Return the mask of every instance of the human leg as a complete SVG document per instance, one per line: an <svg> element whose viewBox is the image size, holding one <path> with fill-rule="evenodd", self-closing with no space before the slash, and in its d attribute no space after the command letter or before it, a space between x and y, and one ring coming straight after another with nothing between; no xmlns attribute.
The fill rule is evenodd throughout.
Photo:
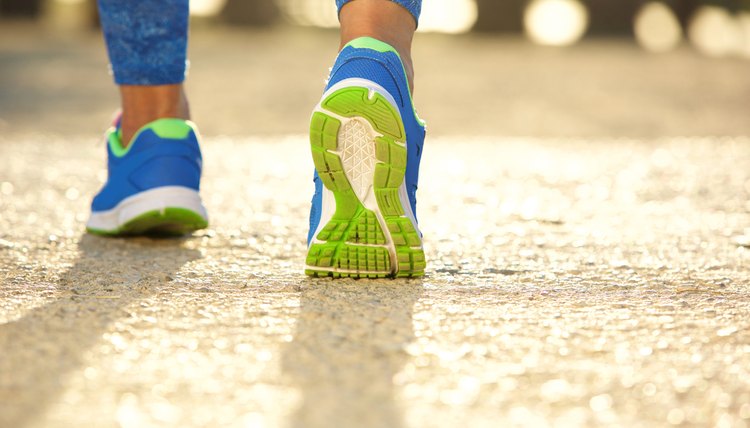
<svg viewBox="0 0 750 428"><path fill-rule="evenodd" d="M411 88L413 88L413 79L414 75L411 51L413 36L416 29L418 16L421 9L421 1L403 0L399 2L379 0L351 0L347 1L338 1L340 9L339 13L341 29L341 50L347 44L358 37L371 37L391 45L399 54L403 63Z"/></svg>
<svg viewBox="0 0 750 428"><path fill-rule="evenodd" d="M197 128L189 119L189 111L182 84L185 75L188 22L188 0L99 0L100 14L115 82L120 87L122 114L117 123L107 132L108 180L92 202L92 213L87 225L88 232L106 235L158 234L182 234L207 226L207 215L199 194L202 159Z"/></svg>
<svg viewBox="0 0 750 428"><path fill-rule="evenodd" d="M189 109L183 86L185 76L189 13L188 0L98 0L100 16L115 82L120 88L122 107L121 129L123 146L127 146L135 133L144 125L160 118L174 118L189 119Z"/></svg>
<svg viewBox="0 0 750 428"><path fill-rule="evenodd" d="M176 118L190 120L190 111L183 84L155 85L119 85L122 113L120 126L122 135L121 139L123 146L127 146L140 128L149 123L162 118Z"/></svg>
<svg viewBox="0 0 750 428"><path fill-rule="evenodd" d="M316 188L311 214L306 273L313 276L384 277L413 277L423 275L425 264L422 240L415 215L418 171L425 133L424 123L416 116L410 93L410 46L418 15L412 14L402 6L386 0L355 0L348 2L340 2L343 46L332 69L324 94L311 119L310 138L316 171L314 179Z"/></svg>

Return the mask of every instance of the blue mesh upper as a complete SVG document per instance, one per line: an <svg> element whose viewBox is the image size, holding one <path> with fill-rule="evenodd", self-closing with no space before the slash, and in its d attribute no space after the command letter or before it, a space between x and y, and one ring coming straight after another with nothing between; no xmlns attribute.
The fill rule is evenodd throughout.
<svg viewBox="0 0 750 428"><path fill-rule="evenodd" d="M185 139L169 139L161 138L152 129L145 129L132 141L130 150L122 157L118 158L107 143L109 176L107 182L91 203L93 212L110 210L124 199L146 190L164 186L181 186L199 190L202 162L201 154L196 135L191 131Z"/></svg>

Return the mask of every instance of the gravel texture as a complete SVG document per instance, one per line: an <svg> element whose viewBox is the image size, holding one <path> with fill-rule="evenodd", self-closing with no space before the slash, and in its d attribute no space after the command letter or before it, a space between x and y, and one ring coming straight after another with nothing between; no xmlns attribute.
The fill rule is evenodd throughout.
<svg viewBox="0 0 750 428"><path fill-rule="evenodd" d="M311 168L304 138L207 140L204 197L212 217L212 228L181 240L107 239L82 234L87 205L103 174L100 147L76 141L32 136L0 141L7 155L0 160L2 203L0 231L0 426L192 426L226 424L238 426L504 426L649 426L675 424L742 427L750 424L750 204L750 142L746 139L623 140L611 141L435 138L427 146L419 209L429 260L427 276L421 281L313 280L302 276Z"/></svg>
<svg viewBox="0 0 750 428"><path fill-rule="evenodd" d="M196 106L206 124L204 198L211 217L211 228L182 239L107 239L87 235L82 231L91 197L105 177L103 143L96 137L114 102L94 72L103 62L96 44L85 37L57 53L29 31L12 46L0 29L0 155L0 427L288 426L293 427L703 426L750 427L750 143L747 116L747 62L701 59L685 49L668 57L649 57L618 41L602 41L570 51L527 50L521 42L423 37L422 59L444 42L451 54L468 56L463 47L474 47L480 64L490 64L479 49L488 44L507 48L511 72L500 59L476 74L490 82L504 73L519 79L514 90L488 89L483 99L492 109L515 108L542 98L546 81L540 66L584 68L575 61L598 64L598 73L566 80L591 79L570 102L589 113L588 122L553 93L543 111L550 123L517 113L492 121L492 110L473 108L484 120L478 129L451 85L440 93L437 77L425 77L416 97L435 130L426 142L418 210L429 260L424 280L313 280L302 276L312 171L304 130L306 117L322 82L300 84L300 98L291 100L248 80L258 97L235 95L210 103L210 85L227 90L219 70L238 73L228 56L242 36L226 34L227 50L214 52L218 62L194 67ZM598 95L607 102L592 104L601 82L661 63L687 74L645 78L641 87L609 84L615 93ZM309 44L335 40L335 34L288 32L279 36ZM286 88L307 68L272 56L271 64L289 75ZM682 91L694 82L715 83L720 89L699 99ZM67 70L59 80L32 80L47 67ZM457 67L441 59L446 83ZM42 88L56 83L62 89L47 98ZM465 91L481 93L480 83L469 81ZM216 128L234 118L225 137ZM553 137L555 120L569 127ZM266 34L242 34L261 44ZM240 127L266 123L261 133ZM92 79L89 85L67 86L78 79ZM514 137L522 129L537 137ZM205 44L220 37L207 31ZM330 59L315 59L315 70ZM288 102L289 116L278 119ZM81 113L89 101L92 114Z"/></svg>

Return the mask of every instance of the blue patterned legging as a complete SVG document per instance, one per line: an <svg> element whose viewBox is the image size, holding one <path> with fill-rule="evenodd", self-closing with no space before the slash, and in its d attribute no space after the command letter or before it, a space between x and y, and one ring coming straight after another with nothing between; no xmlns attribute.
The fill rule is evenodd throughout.
<svg viewBox="0 0 750 428"><path fill-rule="evenodd" d="M189 7L188 0L98 0L99 12L116 84L135 85L156 85L180 83L185 79ZM417 20L421 10L421 0L392 0L408 9ZM335 0L339 10L351 0Z"/></svg>

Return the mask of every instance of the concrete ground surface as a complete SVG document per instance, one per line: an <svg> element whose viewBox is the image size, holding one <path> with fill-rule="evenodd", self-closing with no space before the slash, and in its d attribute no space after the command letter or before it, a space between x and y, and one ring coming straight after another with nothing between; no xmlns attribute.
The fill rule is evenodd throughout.
<svg viewBox="0 0 750 428"><path fill-rule="evenodd" d="M750 426L750 154L747 62L703 59L685 49L665 57L647 56L622 41L599 41L567 51L533 49L519 41L422 36L423 71L443 76L425 78L416 97L433 130L425 146L418 209L428 260L427 276L420 280L313 280L302 276L312 171L304 129L310 104L323 83L299 83L299 98L290 98L300 70L284 57L245 59L250 75L269 65L288 78L283 86L263 73L241 82L247 91L211 102L211 85L228 90L221 73L240 73L232 57L243 36L261 46L273 36L310 44L335 41L335 34L318 32L204 33L204 38L227 43L194 68L195 108L205 132L203 196L211 217L211 228L181 239L107 239L83 233L90 198L105 179L104 148L97 135L115 104L112 91L97 73L104 58L89 35L69 42L22 30L12 44L0 28L0 119L0 427L147 426L429 427ZM460 68L426 52L483 58L500 45L511 52L512 72L499 60L482 60L466 89L478 102L459 101L460 89L444 86ZM497 75L512 76L513 86L481 92L481 82L497 81ZM546 101L542 89L558 87L545 78L557 70L565 84ZM636 87L627 74L667 68L673 74L643 73ZM323 68L333 55L325 55L309 68ZM574 78L566 72L592 70Z"/></svg>

